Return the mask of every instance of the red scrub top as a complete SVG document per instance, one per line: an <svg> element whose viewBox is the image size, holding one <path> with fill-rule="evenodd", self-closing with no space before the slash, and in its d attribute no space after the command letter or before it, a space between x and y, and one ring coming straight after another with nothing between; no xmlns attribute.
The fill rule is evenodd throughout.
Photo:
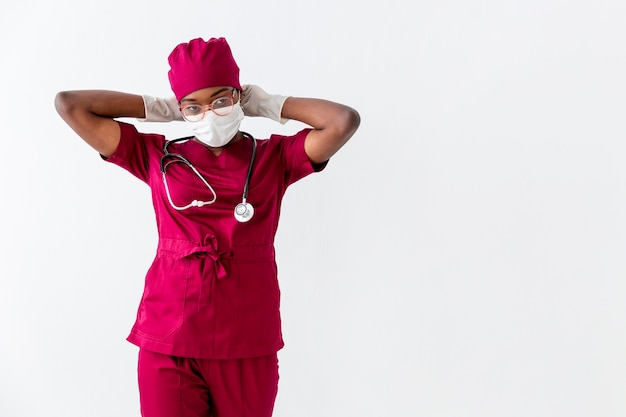
<svg viewBox="0 0 626 417"><path fill-rule="evenodd" d="M282 198L287 187L296 181L325 167L312 165L304 151L304 141L310 129L305 129L292 136L272 135L269 139L257 141L257 148L247 201L254 205L255 213L251 220L240 224L233 216L234 207L240 202L252 152L252 141L244 139L226 146L218 156L196 140L170 144L168 152L182 154L205 177L217 196L214 204L177 211L169 204L162 179L160 165L165 139L163 135L139 133L133 125L121 123L121 139L116 151L106 160L124 168L150 186L155 213L159 239L156 256L145 278L145 288L128 341L150 351L176 356L213 359L228 359L260 356L274 353L283 347L279 307L280 297L274 249L274 239L277 229ZM194 200L211 201L214 195L188 167L180 163L173 163L167 169L167 180L174 205L185 206Z"/></svg>

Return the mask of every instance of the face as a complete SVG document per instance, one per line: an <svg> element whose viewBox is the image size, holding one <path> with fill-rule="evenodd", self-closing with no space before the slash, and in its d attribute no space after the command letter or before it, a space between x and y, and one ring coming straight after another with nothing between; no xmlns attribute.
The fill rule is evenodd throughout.
<svg viewBox="0 0 626 417"><path fill-rule="evenodd" d="M217 87L210 87L195 91L180 99L180 109L185 119L192 122L201 120L206 112L210 110L218 116L224 116L229 114L233 110L233 106L239 101L239 91L232 87L226 86L221 86Z"/></svg>

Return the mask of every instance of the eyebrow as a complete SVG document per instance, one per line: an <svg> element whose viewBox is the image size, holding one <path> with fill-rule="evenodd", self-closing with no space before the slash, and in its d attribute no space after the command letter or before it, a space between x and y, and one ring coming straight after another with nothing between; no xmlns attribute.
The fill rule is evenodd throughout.
<svg viewBox="0 0 626 417"><path fill-rule="evenodd" d="M235 88L231 87L226 87L217 91L209 97L212 98L223 93L223 92L227 91L232 88L234 89L232 90L236 90ZM190 101L195 102L199 100L192 98L185 98L180 101L181 103L186 101Z"/></svg>

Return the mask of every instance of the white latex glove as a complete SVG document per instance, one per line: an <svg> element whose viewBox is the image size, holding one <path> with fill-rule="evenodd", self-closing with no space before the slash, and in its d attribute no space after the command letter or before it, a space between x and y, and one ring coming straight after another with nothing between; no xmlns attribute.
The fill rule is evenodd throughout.
<svg viewBox="0 0 626 417"><path fill-rule="evenodd" d="M267 94L261 87L251 84L244 84L242 93L241 102L242 108L246 116L255 117L266 117L284 124L290 119L281 118L282 108L284 103L288 96L276 95Z"/></svg>
<svg viewBox="0 0 626 417"><path fill-rule="evenodd" d="M180 121L184 120L180 111L178 102L174 96L166 98L161 98L145 95L141 95L144 101L145 113L146 117L142 119L136 119L141 122L167 122L175 120Z"/></svg>

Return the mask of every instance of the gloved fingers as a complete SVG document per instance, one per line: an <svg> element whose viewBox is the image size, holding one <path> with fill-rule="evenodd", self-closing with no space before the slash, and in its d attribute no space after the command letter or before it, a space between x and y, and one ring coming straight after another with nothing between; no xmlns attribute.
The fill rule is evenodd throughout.
<svg viewBox="0 0 626 417"><path fill-rule="evenodd" d="M281 118L281 112L284 101L287 97L285 96L269 94L259 86L252 84L244 84L242 87L242 92L241 105L245 115L252 117L266 117L285 124L286 120Z"/></svg>
<svg viewBox="0 0 626 417"><path fill-rule="evenodd" d="M142 95L144 102L145 118L136 120L143 122L167 122L175 120L183 120L181 112L180 113L178 102L174 96L166 98L162 98L146 95Z"/></svg>

